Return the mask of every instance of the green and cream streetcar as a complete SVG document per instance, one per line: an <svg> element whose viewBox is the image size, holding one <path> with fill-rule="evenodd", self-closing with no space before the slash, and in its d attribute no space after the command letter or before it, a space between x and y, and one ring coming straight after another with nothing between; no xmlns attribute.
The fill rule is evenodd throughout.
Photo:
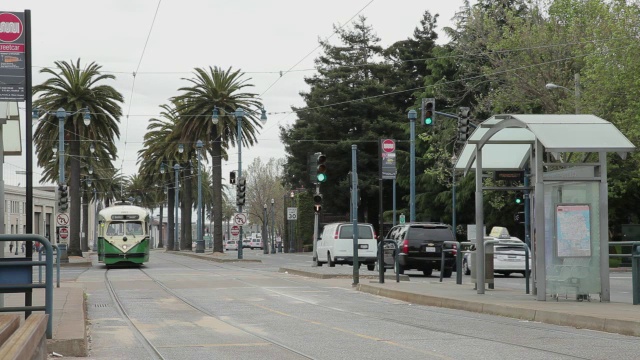
<svg viewBox="0 0 640 360"><path fill-rule="evenodd" d="M103 262L106 266L121 263L131 263L141 265L149 260L149 224L150 219L146 210L140 207L124 204L117 204L99 211L98 218L99 225L98 230L98 250L99 262Z"/></svg>

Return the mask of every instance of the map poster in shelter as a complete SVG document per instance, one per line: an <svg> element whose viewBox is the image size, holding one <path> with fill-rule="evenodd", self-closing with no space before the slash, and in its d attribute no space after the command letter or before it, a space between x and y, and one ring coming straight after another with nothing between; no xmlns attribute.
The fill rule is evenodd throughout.
<svg viewBox="0 0 640 360"><path fill-rule="evenodd" d="M588 204L563 204L556 207L556 225L557 253L558 257L591 257L591 242L590 209Z"/></svg>

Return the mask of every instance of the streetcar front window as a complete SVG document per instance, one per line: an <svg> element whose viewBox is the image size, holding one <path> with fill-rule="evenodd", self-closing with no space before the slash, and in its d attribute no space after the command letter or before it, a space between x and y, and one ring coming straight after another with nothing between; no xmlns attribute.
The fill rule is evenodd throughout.
<svg viewBox="0 0 640 360"><path fill-rule="evenodd" d="M124 234L124 222L120 221L113 221L111 222L110 222L107 228L106 233L107 236L123 236Z"/></svg>
<svg viewBox="0 0 640 360"><path fill-rule="evenodd" d="M144 235L144 229L142 223L143 222L135 221L131 221L126 223L126 231L127 235Z"/></svg>

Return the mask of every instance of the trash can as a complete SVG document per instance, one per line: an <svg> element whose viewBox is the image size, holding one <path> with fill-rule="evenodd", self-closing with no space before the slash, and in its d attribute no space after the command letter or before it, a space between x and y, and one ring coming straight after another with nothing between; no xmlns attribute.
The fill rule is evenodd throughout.
<svg viewBox="0 0 640 360"><path fill-rule="evenodd" d="M58 246L58 254L61 263L68 263L67 248L67 244L65 243L59 243Z"/></svg>
<svg viewBox="0 0 640 360"><path fill-rule="evenodd" d="M493 244L485 246L485 260L484 264L485 278L485 284L488 284L489 288L492 289L494 288L494 265L493 261L494 257L494 248ZM477 290L477 264L476 260L477 254L477 250L470 252L471 264L471 278Z"/></svg>

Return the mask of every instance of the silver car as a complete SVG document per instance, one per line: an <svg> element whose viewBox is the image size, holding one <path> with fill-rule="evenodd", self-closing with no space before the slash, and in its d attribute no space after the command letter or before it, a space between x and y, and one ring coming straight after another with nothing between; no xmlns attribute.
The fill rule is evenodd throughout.
<svg viewBox="0 0 640 360"><path fill-rule="evenodd" d="M524 277L525 273L525 253L524 242L517 238L512 238L508 240L500 240L500 243L494 245L494 254L493 258L494 264L494 273L509 276L513 273L521 273ZM465 253L462 266L464 275L470 275L473 264L471 258L471 253ZM531 269L531 258L529 254L529 269Z"/></svg>

